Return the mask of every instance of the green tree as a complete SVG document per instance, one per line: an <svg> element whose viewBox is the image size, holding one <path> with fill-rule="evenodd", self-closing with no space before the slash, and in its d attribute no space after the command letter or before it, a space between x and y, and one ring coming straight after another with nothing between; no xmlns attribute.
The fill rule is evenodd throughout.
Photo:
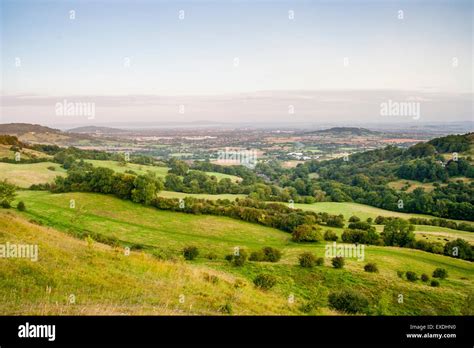
<svg viewBox="0 0 474 348"><path fill-rule="evenodd" d="M381 235L385 244L389 246L397 246L404 247L408 246L414 242L415 238L413 231L415 227L408 222L404 220L400 219L394 219L387 222Z"/></svg>
<svg viewBox="0 0 474 348"><path fill-rule="evenodd" d="M0 182L0 205L7 208L11 206L11 203L14 199L16 195L15 190L16 192L16 186L12 184L10 184L6 179Z"/></svg>

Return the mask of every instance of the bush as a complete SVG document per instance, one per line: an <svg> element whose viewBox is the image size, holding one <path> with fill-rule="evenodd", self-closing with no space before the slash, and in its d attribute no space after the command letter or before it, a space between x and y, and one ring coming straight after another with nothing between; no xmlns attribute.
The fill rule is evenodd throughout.
<svg viewBox="0 0 474 348"><path fill-rule="evenodd" d="M274 262L278 262L281 258L282 254L281 253L278 249L270 247L264 247L262 250L262 251L264 255L264 260L262 261Z"/></svg>
<svg viewBox="0 0 474 348"><path fill-rule="evenodd" d="M424 282L425 282L429 281L430 277L426 274L422 274L421 276L421 280Z"/></svg>
<svg viewBox="0 0 474 348"><path fill-rule="evenodd" d="M364 266L364 270L367 272L371 272L374 273L378 272L378 268L376 264L374 263L368 263Z"/></svg>
<svg viewBox="0 0 474 348"><path fill-rule="evenodd" d="M334 268L343 268L344 266L344 258L342 257L336 257L332 259L332 264Z"/></svg>
<svg viewBox="0 0 474 348"><path fill-rule="evenodd" d="M196 258L198 256L199 252L198 248L194 246L188 246L183 249L183 255L186 260L192 260Z"/></svg>
<svg viewBox="0 0 474 348"><path fill-rule="evenodd" d="M225 313L231 315L233 314L233 311L232 304L228 302L225 303L225 304L219 307L219 311L223 313Z"/></svg>
<svg viewBox="0 0 474 348"><path fill-rule="evenodd" d="M11 207L11 203L14 199L16 195L15 190L16 192L16 186L11 184L5 179L6 180L0 181L0 206L3 208L9 208Z"/></svg>
<svg viewBox="0 0 474 348"><path fill-rule="evenodd" d="M317 242L322 240L322 238L321 234L319 230L316 226L308 224L301 224L294 229L292 233L292 240L296 242Z"/></svg>
<svg viewBox="0 0 474 348"><path fill-rule="evenodd" d="M351 216L349 219L349 222L357 222L361 221L359 217L355 216Z"/></svg>
<svg viewBox="0 0 474 348"><path fill-rule="evenodd" d="M7 209L11 208L10 202L3 200L5 201L1 201L0 204L1 207Z"/></svg>
<svg viewBox="0 0 474 348"><path fill-rule="evenodd" d="M366 231L367 230L351 229L345 229L341 236L342 241L349 243L373 244L379 244L380 236L373 229Z"/></svg>
<svg viewBox="0 0 474 348"><path fill-rule="evenodd" d="M444 254L453 257L457 257L463 259L470 260L474 260L474 254L473 249L470 244L470 243L465 240L459 238L457 239L446 243L444 250Z"/></svg>
<svg viewBox="0 0 474 348"><path fill-rule="evenodd" d="M327 226L340 228L344 227L344 219L342 215L338 215L340 216L329 216L326 222Z"/></svg>
<svg viewBox="0 0 474 348"><path fill-rule="evenodd" d="M326 230L324 234L324 240L327 241L337 241L338 239L338 237L335 232L331 230Z"/></svg>
<svg viewBox="0 0 474 348"><path fill-rule="evenodd" d="M408 272L407 270L406 275L407 280L414 282L414 281L418 280L418 277L415 272L409 271Z"/></svg>
<svg viewBox="0 0 474 348"><path fill-rule="evenodd" d="M432 274L433 278L437 278L444 279L448 276L446 269L442 268L436 268Z"/></svg>
<svg viewBox="0 0 474 348"><path fill-rule="evenodd" d="M399 278L403 278L403 277L405 273L406 272L401 271L397 271L397 275Z"/></svg>
<svg viewBox="0 0 474 348"><path fill-rule="evenodd" d="M250 254L249 261L263 261L265 257L265 256L262 250L257 250L259 251L255 251Z"/></svg>
<svg viewBox="0 0 474 348"><path fill-rule="evenodd" d="M276 285L277 281L276 279L273 275L269 274L259 274L253 281L256 287L261 289L263 290L267 290L271 288Z"/></svg>
<svg viewBox="0 0 474 348"><path fill-rule="evenodd" d="M367 298L363 295L354 291L345 290L343 291L330 294L328 298L329 306L330 307L339 311L353 314L366 312L368 309L369 303Z"/></svg>
<svg viewBox="0 0 474 348"><path fill-rule="evenodd" d="M217 276L208 274L209 273L204 273L203 276L205 280L213 284L217 284L219 282L219 278Z"/></svg>
<svg viewBox="0 0 474 348"><path fill-rule="evenodd" d="M239 249L239 251L237 255L235 254L231 254L226 256L226 260L227 260L233 264L234 266L238 266L239 267L244 265L246 261L248 256L247 252L243 249Z"/></svg>
<svg viewBox="0 0 474 348"><path fill-rule="evenodd" d="M20 211L25 211L26 209L25 203L22 201L20 201L17 206L17 209Z"/></svg>
<svg viewBox="0 0 474 348"><path fill-rule="evenodd" d="M212 252L211 252L207 254L206 257L206 258L210 260L214 260L218 259L218 255Z"/></svg>
<svg viewBox="0 0 474 348"><path fill-rule="evenodd" d="M308 268L313 268L316 263L316 258L312 253L308 252L303 252L305 253L300 254L299 259L299 263L301 267Z"/></svg>
<svg viewBox="0 0 474 348"><path fill-rule="evenodd" d="M431 281L431 286L434 287L439 287L440 284L438 280L434 279Z"/></svg>
<svg viewBox="0 0 474 348"><path fill-rule="evenodd" d="M316 259L316 264L317 266L321 266L324 265L324 258L322 257L320 257Z"/></svg>
<svg viewBox="0 0 474 348"><path fill-rule="evenodd" d="M318 306L317 302L313 300L314 301L310 301L306 302L299 307L299 310L304 313L309 313L314 310L318 308Z"/></svg>

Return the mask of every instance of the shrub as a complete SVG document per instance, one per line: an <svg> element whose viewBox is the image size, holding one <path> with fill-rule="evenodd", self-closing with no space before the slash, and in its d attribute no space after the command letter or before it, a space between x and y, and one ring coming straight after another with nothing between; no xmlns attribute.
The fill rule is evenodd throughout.
<svg viewBox="0 0 474 348"><path fill-rule="evenodd" d="M349 229L354 229L367 231L372 230L374 230L374 228L370 223L362 221L358 221L356 222L351 222L348 226Z"/></svg>
<svg viewBox="0 0 474 348"><path fill-rule="evenodd" d="M344 219L342 215L338 215L340 216L329 216L326 222L327 226L336 227L340 228L343 227L344 227Z"/></svg>
<svg viewBox="0 0 474 348"><path fill-rule="evenodd" d="M321 266L324 265L324 258L322 257L320 257L316 259L316 264L317 266Z"/></svg>
<svg viewBox="0 0 474 348"><path fill-rule="evenodd" d="M1 201L0 204L1 207L7 209L11 208L10 202L3 200L5 201Z"/></svg>
<svg viewBox="0 0 474 348"><path fill-rule="evenodd" d="M281 253L278 249L270 247L264 247L262 250L262 251L264 255L264 261L274 262L278 262L281 258L282 254Z"/></svg>
<svg viewBox="0 0 474 348"><path fill-rule="evenodd" d="M358 222L362 220L358 217L356 216L352 216L349 218L349 222Z"/></svg>
<svg viewBox="0 0 474 348"><path fill-rule="evenodd" d="M309 313L315 309L319 308L318 307L318 303L317 305L316 301L310 301L306 302L299 307L299 310L304 313Z"/></svg>
<svg viewBox="0 0 474 348"><path fill-rule="evenodd" d="M470 260L474 260L474 256L473 249L469 243L465 240L459 238L457 239L446 243L446 244L444 248L444 254L453 257L457 257L463 259Z"/></svg>
<svg viewBox="0 0 474 348"><path fill-rule="evenodd" d="M205 280L211 283L216 284L219 282L219 278L217 276L208 274L209 273L204 273L203 276Z"/></svg>
<svg viewBox="0 0 474 348"><path fill-rule="evenodd" d="M206 258L210 260L214 260L218 259L218 255L215 253L211 252L207 254L206 257Z"/></svg>
<svg viewBox="0 0 474 348"><path fill-rule="evenodd" d="M376 264L374 263L368 263L364 266L364 270L367 272L371 272L373 273L378 272L378 268Z"/></svg>
<svg viewBox="0 0 474 348"><path fill-rule="evenodd" d="M366 312L368 309L369 303L367 298L363 295L354 291L345 290L340 292L331 293L328 298L329 306L330 307L339 311L353 314Z"/></svg>
<svg viewBox="0 0 474 348"><path fill-rule="evenodd" d="M442 268L436 268L432 274L433 278L437 278L444 279L448 276L446 269Z"/></svg>
<svg viewBox="0 0 474 348"><path fill-rule="evenodd" d="M434 279L433 279L430 284L431 284L432 287L439 287L440 284L438 280Z"/></svg>
<svg viewBox="0 0 474 348"><path fill-rule="evenodd" d="M16 192L16 186L11 184L5 179L6 180L0 181L0 206L3 208L9 208L11 207L11 203L14 199L16 195L15 190Z"/></svg>
<svg viewBox="0 0 474 348"><path fill-rule="evenodd" d="M294 229L292 233L292 240L296 242L317 242L322 240L322 237L319 228L313 225L307 224L301 224Z"/></svg>
<svg viewBox="0 0 474 348"><path fill-rule="evenodd" d="M53 171L55 171L57 169L53 166L48 166L47 169Z"/></svg>
<svg viewBox="0 0 474 348"><path fill-rule="evenodd" d="M248 256L246 251L244 249L240 249L238 255L234 255L233 260L233 264L236 266L243 266L243 265L246 261Z"/></svg>
<svg viewBox="0 0 474 348"><path fill-rule="evenodd" d="M257 251L255 251L250 254L249 261L263 261L265 257L263 251L259 250Z"/></svg>
<svg viewBox="0 0 474 348"><path fill-rule="evenodd" d="M219 311L223 313L225 313L231 315L233 314L233 311L232 304L228 302L227 301L224 305L220 306Z"/></svg>
<svg viewBox="0 0 474 348"><path fill-rule="evenodd" d="M331 230L326 230L324 234L324 240L327 241L337 241L338 239L338 237L335 232Z"/></svg>
<svg viewBox="0 0 474 348"><path fill-rule="evenodd" d="M26 209L25 203L22 201L20 201L17 206L17 209L20 211L25 211Z"/></svg>
<svg viewBox="0 0 474 348"><path fill-rule="evenodd" d="M408 272L407 270L406 275L407 280L414 282L414 281L418 280L418 277L415 272L409 271Z"/></svg>
<svg viewBox="0 0 474 348"><path fill-rule="evenodd" d="M239 250L238 254L231 254L226 256L226 260L227 260L233 264L234 266L238 266L239 267L244 265L246 261L248 256L247 252L243 249L239 249Z"/></svg>
<svg viewBox="0 0 474 348"><path fill-rule="evenodd" d="M265 290L267 290L271 288L276 285L277 280L276 279L273 275L269 274L259 274L253 281L256 287Z"/></svg>
<svg viewBox="0 0 474 348"><path fill-rule="evenodd" d="M312 253L308 252L303 252L305 253L300 254L299 259L299 263L301 267L308 268L313 268L316 263L316 258Z"/></svg>
<svg viewBox="0 0 474 348"><path fill-rule="evenodd" d="M403 277L405 273L406 272L401 271L397 271L397 275L399 278L403 278Z"/></svg>
<svg viewBox="0 0 474 348"><path fill-rule="evenodd" d="M380 236L372 229L367 231L358 229L345 229L341 236L342 240L347 243L352 243L373 244L379 244Z"/></svg>
<svg viewBox="0 0 474 348"><path fill-rule="evenodd" d="M196 258L198 256L199 252L198 248L194 246L188 246L183 249L183 255L186 260L192 260Z"/></svg>
<svg viewBox="0 0 474 348"><path fill-rule="evenodd" d="M334 268L343 268L344 266L344 258L342 257L336 257L332 259L332 264Z"/></svg>
<svg viewBox="0 0 474 348"><path fill-rule="evenodd" d="M422 274L421 276L421 280L424 282L425 282L429 281L430 277L426 274Z"/></svg>

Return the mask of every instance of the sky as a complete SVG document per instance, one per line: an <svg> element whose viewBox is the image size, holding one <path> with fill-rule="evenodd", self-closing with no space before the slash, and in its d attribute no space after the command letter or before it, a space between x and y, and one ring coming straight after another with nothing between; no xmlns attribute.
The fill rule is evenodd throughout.
<svg viewBox="0 0 474 348"><path fill-rule="evenodd" d="M29 122L45 124L128 122L217 120L222 121L333 121L349 122L353 119L381 122L388 121L380 113L380 104L391 101L397 103L415 101L420 103L421 117L412 121L450 121L473 120L473 69L473 6L471 0L421 1L361 1L355 0L333 1L43 1L1 0L1 83L2 105L0 122ZM57 104L78 103L94 103L94 118L87 117L76 110L72 115L57 114ZM402 114L403 122L410 118Z"/></svg>

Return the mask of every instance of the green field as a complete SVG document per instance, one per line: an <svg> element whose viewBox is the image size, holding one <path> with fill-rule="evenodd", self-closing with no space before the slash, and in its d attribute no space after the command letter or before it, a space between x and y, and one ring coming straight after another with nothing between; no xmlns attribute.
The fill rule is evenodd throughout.
<svg viewBox="0 0 474 348"><path fill-rule="evenodd" d="M51 194L46 192L22 191L18 198L26 203L27 211L20 214L25 218L74 235L88 231L119 239L122 247L128 243L140 244L151 252L176 258L180 249L187 245L197 245L201 252L196 261L185 263L191 267L203 267L219 274L224 279L243 278L248 285L244 287L250 291L252 278L261 271L274 274L278 280L276 287L266 292L259 292L261 303L246 307L235 298L229 299L237 314L250 313L270 314L279 313L305 314L297 309L300 305L312 300L317 302L317 306L310 314L338 314L326 306L329 292L348 288L366 294L370 300L372 314L411 315L459 315L466 306L466 296L474 290L474 269L470 262L416 250L387 247L367 246L365 252L365 260L346 259L346 267L341 270L332 269L327 258L324 266L308 270L297 266L297 256L304 251L310 251L319 256L324 256L325 242L311 245L291 243L289 234L281 231L224 217L190 215L176 212L161 211L103 195L82 193ZM232 252L236 246L252 251L264 246L274 246L284 253L279 263L249 262L243 267L234 267L223 260L223 256ZM440 288L433 288L420 281L414 283L398 278L396 271L414 271L419 274L424 273L430 274L437 266L448 269L449 277L441 282ZM378 274L364 272L363 265L367 262L376 262L380 270ZM29 292L17 291L18 301L24 298L32 301L29 293L39 291L42 283ZM177 287L185 285L190 279L183 274L174 274ZM206 307L205 300L201 298L192 306L197 313L204 313L199 308ZM96 262L105 267L120 267L101 259ZM134 292L142 299L141 291L146 292L145 299L150 294L139 286ZM215 253L219 258L211 261L205 257L210 252ZM161 304L164 298L157 290L155 300ZM287 301L289 295L294 295L295 303L289 305ZM69 208L70 199L76 200L76 209ZM28 312L28 308L18 304L18 311ZM396 301L400 293L404 298L403 304ZM3 288L2 296L12 293ZM87 277L89 271L83 270L82 277ZM48 266L44 266L43 275L47 273ZM104 248L97 243L98 252ZM217 294L212 294L210 304ZM142 252L134 251L137 256ZM9 268L7 272L14 272Z"/></svg>
<svg viewBox="0 0 474 348"><path fill-rule="evenodd" d="M324 212L337 215L342 214L347 221L353 215L357 216L363 220L370 218L374 219L378 216L397 217L408 219L412 217L425 218L430 219L435 217L433 216L420 214L404 213L386 210L358 203L342 202L319 202L311 204L294 204L294 207L304 210L308 210L318 212ZM446 219L453 221L474 224L473 222L450 219Z"/></svg>
<svg viewBox="0 0 474 348"><path fill-rule="evenodd" d="M122 173L128 170L132 170L138 174L145 174L149 171L153 172L159 177L164 178L167 174L170 168L166 167L153 166L147 165L143 165L131 163L127 163L123 165L119 162L115 161L101 160L84 160L90 163L97 167L103 167L111 169L117 172ZM241 180L239 177L215 172L206 172L206 174L215 176L219 180L223 178L230 178L233 182L237 182Z"/></svg>
<svg viewBox="0 0 474 348"><path fill-rule="evenodd" d="M6 179L10 182L22 188L28 188L33 184L48 183L53 181L56 176L65 176L65 171L59 164L50 162L44 162L28 164L23 164L1 163L0 161L0 180ZM47 169L54 166L55 170Z"/></svg>
<svg viewBox="0 0 474 348"><path fill-rule="evenodd" d="M213 200L222 199L227 199L232 201L236 199L237 198L243 198L247 197L246 195L242 194L214 194L216 195L208 194L198 194L186 193L170 191L160 191L158 195L161 197L168 198L180 198L191 197L201 199Z"/></svg>
<svg viewBox="0 0 474 348"><path fill-rule="evenodd" d="M24 149L19 150L20 154L20 158L23 160L37 158L44 158L49 159L53 157L49 155L42 152L41 152L26 148L22 148ZM0 144L0 158L4 158L15 159L15 157L16 151L12 151L10 145L6 145Z"/></svg>
<svg viewBox="0 0 474 348"><path fill-rule="evenodd" d="M145 174L149 171L153 172L158 176L164 178L167 174L170 168L166 167L162 167L146 165L142 165L131 163L122 164L118 161L100 160L86 160L84 161L90 163L97 167L103 167L111 169L119 173L123 173L128 170L134 171L138 174Z"/></svg>
<svg viewBox="0 0 474 348"><path fill-rule="evenodd" d="M98 243L90 244L53 229L39 226L28 222L14 213L0 209L0 243L38 244L38 261L34 262L26 259L0 259L0 314L5 315L190 315L196 314L207 315L225 315L221 308L231 302L234 314L248 315L263 314L296 314L296 308L288 306L287 301L274 293L265 293L253 288L244 278L235 276L198 264L192 265L179 261L161 261L147 254L132 251L129 255L125 254L124 249L114 248ZM216 277L218 282L208 280L209 276Z"/></svg>

